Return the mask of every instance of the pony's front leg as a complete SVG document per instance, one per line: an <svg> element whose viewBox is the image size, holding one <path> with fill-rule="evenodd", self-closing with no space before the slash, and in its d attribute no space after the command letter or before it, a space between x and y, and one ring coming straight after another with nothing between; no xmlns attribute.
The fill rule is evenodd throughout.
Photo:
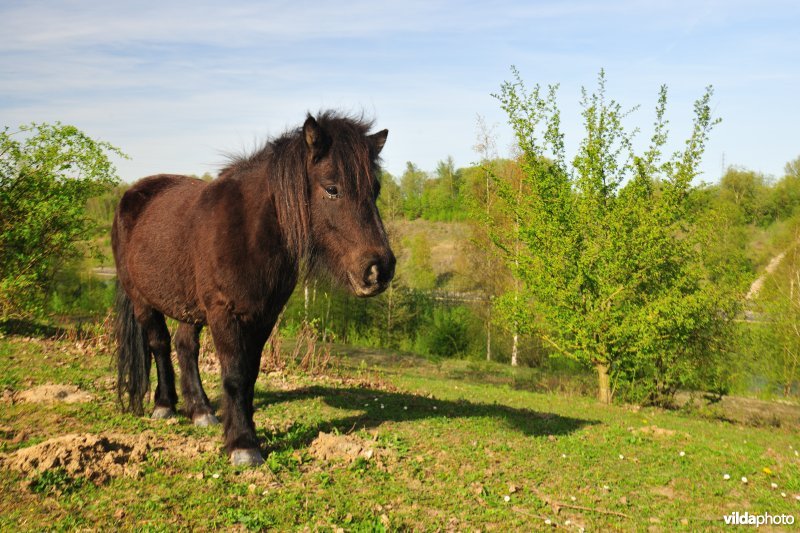
<svg viewBox="0 0 800 533"><path fill-rule="evenodd" d="M262 350L268 336L269 330L265 333L259 328L243 324L235 317L224 311L215 317L209 317L209 323L218 357L220 361L223 387L224 428L225 446L232 463L237 466L256 466L264 463L259 449L253 419L254 386L258 375Z"/></svg>

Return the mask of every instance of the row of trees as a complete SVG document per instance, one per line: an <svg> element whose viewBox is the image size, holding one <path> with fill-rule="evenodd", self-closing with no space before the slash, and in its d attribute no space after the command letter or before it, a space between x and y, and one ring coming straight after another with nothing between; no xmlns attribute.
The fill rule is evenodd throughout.
<svg viewBox="0 0 800 533"><path fill-rule="evenodd" d="M439 163L433 175L429 175L410 162L406 164L406 169L399 179L385 172L382 181L382 189L379 206L383 216L390 220L400 218L411 220L420 218L435 221L452 221L465 219L462 205L466 182L464 169L456 169L452 156Z"/></svg>

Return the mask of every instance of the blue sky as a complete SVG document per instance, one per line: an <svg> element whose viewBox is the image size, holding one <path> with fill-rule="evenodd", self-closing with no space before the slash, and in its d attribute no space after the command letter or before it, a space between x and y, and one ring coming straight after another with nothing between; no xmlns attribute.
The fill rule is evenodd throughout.
<svg viewBox="0 0 800 533"><path fill-rule="evenodd" d="M117 162L121 177L127 181L158 172L216 173L228 152L240 152L301 123L306 112L330 107L366 114L391 132L383 155L386 169L398 175L408 160L431 172L439 160L452 156L460 167L474 162L478 114L495 127L498 155L508 155L512 137L497 102L492 97L515 64L528 85L558 83L568 149L579 141L578 101L581 86L593 87L599 69L606 69L608 94L627 106L642 105L627 123L648 138L658 89L663 82L670 87L669 117L675 146L689 133L692 103L709 83L715 87L713 110L723 121L713 133L703 166L705 181L717 181L723 164L738 165L780 177L786 162L800 156L800 2L677 1L673 2L607 1L362 2L192 1L127 2L0 0L0 119L9 126L35 121L70 123L123 149L133 159Z"/></svg>

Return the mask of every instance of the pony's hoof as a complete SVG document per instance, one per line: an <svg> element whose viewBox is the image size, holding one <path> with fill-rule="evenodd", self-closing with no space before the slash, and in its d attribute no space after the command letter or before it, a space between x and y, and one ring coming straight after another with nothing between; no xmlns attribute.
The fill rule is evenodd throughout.
<svg viewBox="0 0 800 533"><path fill-rule="evenodd" d="M233 466L255 467L265 463L258 449L237 449L232 452L230 456L230 461Z"/></svg>
<svg viewBox="0 0 800 533"><path fill-rule="evenodd" d="M151 419L159 420L168 419L174 418L176 415L175 411L170 408L166 407L158 406L154 410L151 416Z"/></svg>
<svg viewBox="0 0 800 533"><path fill-rule="evenodd" d="M200 427L206 427L216 425L220 423L218 419L215 415L210 413L206 413L194 417L193 422L195 426Z"/></svg>

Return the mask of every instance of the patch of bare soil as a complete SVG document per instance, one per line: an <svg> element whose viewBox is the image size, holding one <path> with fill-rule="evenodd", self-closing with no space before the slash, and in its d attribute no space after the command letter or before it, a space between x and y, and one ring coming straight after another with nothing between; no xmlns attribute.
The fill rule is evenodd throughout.
<svg viewBox="0 0 800 533"><path fill-rule="evenodd" d="M88 402L93 399L92 395L87 392L80 390L77 386L60 384L45 384L33 388L18 392L13 397L13 402L38 403L53 403L60 402L67 403Z"/></svg>
<svg viewBox="0 0 800 533"><path fill-rule="evenodd" d="M359 377L352 377L326 374L311 376L281 371L271 371L267 373L262 372L270 388L285 391L291 391L301 389L313 385L333 386L371 390L378 390L386 392L398 392L400 389L385 379L377 373L372 373Z"/></svg>
<svg viewBox="0 0 800 533"><path fill-rule="evenodd" d="M650 426L646 426L639 428L629 428L630 431L634 433L638 433L658 438L665 437L671 437L676 435L677 431L659 427L655 425Z"/></svg>
<svg viewBox="0 0 800 533"><path fill-rule="evenodd" d="M670 486L660 486L658 487L654 487L650 489L651 493L671 500L676 498L676 493L674 489Z"/></svg>
<svg viewBox="0 0 800 533"><path fill-rule="evenodd" d="M318 436L311 444L309 451L310 455L319 460L329 462L343 462L349 464L354 462L360 458L369 461L373 461L380 466L386 466L387 462L394 458L392 451L379 447L377 442L365 440L355 435L338 435L330 433L320 432Z"/></svg>
<svg viewBox="0 0 800 533"><path fill-rule="evenodd" d="M752 426L773 426L800 427L800 405L782 401L770 401L744 397L732 396L726 396L716 403L709 403L704 398L688 393L679 392L675 398L676 405L694 408L712 416L734 422Z"/></svg>
<svg viewBox="0 0 800 533"><path fill-rule="evenodd" d="M70 477L80 477L101 484L114 477L137 477L140 473L142 464L150 454L162 451L169 455L192 458L210 452L216 453L218 447L213 440L194 439L179 436L165 437L147 431L137 435L117 434L71 434L53 438L37 445L21 449L9 454L0 454L0 466L21 472L29 480L47 470L63 469Z"/></svg>

